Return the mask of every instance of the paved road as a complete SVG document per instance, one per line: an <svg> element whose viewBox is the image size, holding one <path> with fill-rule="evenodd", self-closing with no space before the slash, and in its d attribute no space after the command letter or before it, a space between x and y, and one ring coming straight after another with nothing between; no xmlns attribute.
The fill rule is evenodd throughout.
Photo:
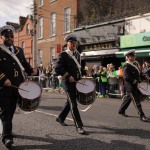
<svg viewBox="0 0 150 150"><path fill-rule="evenodd" d="M61 126L55 121L57 116L62 108L66 98L64 94L53 93L49 93L43 92L40 105L38 109L31 113L25 113L21 111L20 113L16 112L13 122L14 126L13 131L15 135L14 141L15 143L12 149L17 150L93 150L150 150L150 124L148 123L141 122L138 117L137 112L132 103L126 113L131 117L125 118L117 114L118 109L121 103L121 99L103 99L97 98L95 102L92 107L86 112L81 112L82 119L84 123L85 129L90 134L86 135L80 135L76 132L74 124L70 113L66 121L69 126L65 127ZM150 102L146 101L142 103L144 111L150 117ZM5 147L0 143L0 150L5 150ZM83 109L83 106L78 106L82 109Z"/></svg>

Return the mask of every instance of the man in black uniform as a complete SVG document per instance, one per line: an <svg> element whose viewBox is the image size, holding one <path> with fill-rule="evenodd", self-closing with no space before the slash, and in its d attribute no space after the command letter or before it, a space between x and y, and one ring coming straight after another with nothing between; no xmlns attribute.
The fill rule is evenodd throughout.
<svg viewBox="0 0 150 150"><path fill-rule="evenodd" d="M80 134L85 134L85 132L83 128L83 124L77 107L76 82L77 81L81 78L82 74L85 74L84 70L84 66L81 67L80 64L80 55L78 51L76 50L78 37L74 34L70 34L64 38L67 43L67 50L63 51L58 57L57 62L56 60L55 72L63 77L62 81L62 85L67 95L67 99L68 98L62 111L56 120L57 121L62 125L64 126L68 125L64 122L70 110L71 110L71 113L76 126L77 132Z"/></svg>
<svg viewBox="0 0 150 150"><path fill-rule="evenodd" d="M138 88L138 83L140 83L142 78L145 78L142 76L140 67L137 61L135 61L135 51L133 50L131 50L123 54L126 56L126 60L127 60L123 67L124 78L125 82L125 88L126 94L123 98L123 103L122 103L118 113L125 117L127 117L129 116L125 114L125 111L128 107L131 101L133 101L134 104L138 111L138 113L140 116L140 120L145 122L149 120L148 119L145 115L142 109L142 107L140 101L140 97L141 93Z"/></svg>
<svg viewBox="0 0 150 150"><path fill-rule="evenodd" d="M8 149L9 148L11 147L13 143L12 126L12 122L13 116L15 111L18 98L18 90L19 89L11 87L14 86L19 87L20 84L24 81L24 77L22 71L19 64L7 51L11 50L11 54L15 55L25 69L26 73L30 75L33 73L36 74L36 70L33 70L29 64L26 60L22 49L13 45L14 40L14 36L13 32L16 30L12 27L13 26L7 25L0 28L0 32L2 44L1 42L0 47L0 109L1 107L0 117L3 126L2 141Z"/></svg>

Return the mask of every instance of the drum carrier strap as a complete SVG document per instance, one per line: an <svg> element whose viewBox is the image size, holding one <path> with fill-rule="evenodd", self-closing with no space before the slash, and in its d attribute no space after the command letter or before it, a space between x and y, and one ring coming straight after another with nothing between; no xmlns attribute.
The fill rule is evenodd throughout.
<svg viewBox="0 0 150 150"><path fill-rule="evenodd" d="M6 46L2 44L0 44L0 47L7 53L12 57L15 59L18 64L20 68L24 79L25 79L25 70L23 66L22 65L19 60L14 53L10 52Z"/></svg>
<svg viewBox="0 0 150 150"><path fill-rule="evenodd" d="M66 50L66 53L73 59L77 66L81 76L82 76L81 71L81 65L80 65L75 57L75 56L72 55L70 50Z"/></svg>

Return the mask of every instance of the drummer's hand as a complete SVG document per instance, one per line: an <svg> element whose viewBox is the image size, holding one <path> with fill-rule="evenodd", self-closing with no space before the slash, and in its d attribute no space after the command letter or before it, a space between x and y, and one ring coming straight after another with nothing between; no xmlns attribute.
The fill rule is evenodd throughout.
<svg viewBox="0 0 150 150"><path fill-rule="evenodd" d="M35 68L34 67L32 75L37 75L37 69Z"/></svg>
<svg viewBox="0 0 150 150"><path fill-rule="evenodd" d="M11 82L8 78L4 83L4 86L6 86L10 87L11 86Z"/></svg>
<svg viewBox="0 0 150 150"><path fill-rule="evenodd" d="M4 42L3 38L2 37L1 35L0 40L0 44L3 44Z"/></svg>
<svg viewBox="0 0 150 150"><path fill-rule="evenodd" d="M69 82L74 82L75 81L73 77L71 75L69 78Z"/></svg>

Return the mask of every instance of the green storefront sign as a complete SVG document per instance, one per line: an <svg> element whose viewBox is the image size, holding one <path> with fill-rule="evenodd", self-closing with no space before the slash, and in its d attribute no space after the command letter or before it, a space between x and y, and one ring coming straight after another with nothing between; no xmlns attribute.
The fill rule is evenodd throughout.
<svg viewBox="0 0 150 150"><path fill-rule="evenodd" d="M120 37L120 47L121 49L124 48L141 47L139 46L150 46L150 32L146 32L146 33L135 34L123 36Z"/></svg>

